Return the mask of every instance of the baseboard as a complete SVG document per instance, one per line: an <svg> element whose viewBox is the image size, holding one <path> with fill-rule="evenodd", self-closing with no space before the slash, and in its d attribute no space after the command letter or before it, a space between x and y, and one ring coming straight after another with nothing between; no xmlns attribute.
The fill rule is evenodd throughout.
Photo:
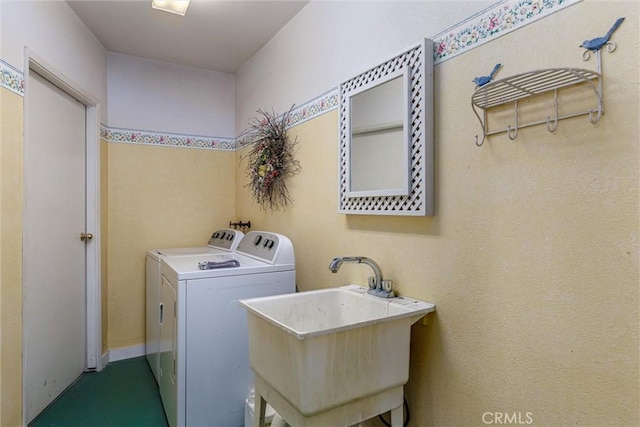
<svg viewBox="0 0 640 427"><path fill-rule="evenodd" d="M101 365L100 365L98 370L101 370L105 368L109 362L109 351L106 351L106 352L102 354L101 361Z"/></svg>
<svg viewBox="0 0 640 427"><path fill-rule="evenodd" d="M138 345L108 350L107 363L132 358L143 356L145 355L145 344L140 344ZM106 364L102 365L106 367ZM103 360L104 362L104 355Z"/></svg>

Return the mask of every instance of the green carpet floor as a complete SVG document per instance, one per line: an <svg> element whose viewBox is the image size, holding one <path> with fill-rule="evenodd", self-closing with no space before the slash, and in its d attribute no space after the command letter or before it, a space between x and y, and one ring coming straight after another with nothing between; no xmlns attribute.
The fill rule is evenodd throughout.
<svg viewBox="0 0 640 427"><path fill-rule="evenodd" d="M157 385L144 356L110 363L100 373L89 373L84 375L29 425L31 427L70 426L95 427L109 426L118 427L137 427L152 426L163 427L168 425L164 413Z"/></svg>

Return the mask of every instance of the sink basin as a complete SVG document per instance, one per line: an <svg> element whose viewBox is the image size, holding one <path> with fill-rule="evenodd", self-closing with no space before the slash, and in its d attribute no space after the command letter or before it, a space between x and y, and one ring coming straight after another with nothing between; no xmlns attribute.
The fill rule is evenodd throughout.
<svg viewBox="0 0 640 427"><path fill-rule="evenodd" d="M357 403L364 407L348 423L358 422L402 405L402 386L408 381L410 330L411 325L435 308L434 304L403 297L385 299L367 294L367 289L354 285L336 288L244 300L239 302L248 312L250 363L256 375L256 392L263 391L262 395L290 424L313 425L303 421L316 417L319 424L331 422L329 418L318 417L321 413L334 413L343 422L355 412L347 409L351 403Z"/></svg>

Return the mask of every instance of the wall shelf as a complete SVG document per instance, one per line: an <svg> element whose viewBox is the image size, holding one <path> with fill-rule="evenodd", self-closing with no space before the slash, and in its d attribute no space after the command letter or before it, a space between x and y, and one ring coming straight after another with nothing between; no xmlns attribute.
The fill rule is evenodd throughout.
<svg viewBox="0 0 640 427"><path fill-rule="evenodd" d="M523 73L497 80L477 88L472 95L471 100L472 108L482 127L482 136L476 135L475 142L477 146L482 146L487 136L506 133L510 140L515 140L519 129L540 125L546 125L548 130L553 133L556 129L560 120L587 115L592 124L598 123L604 113L603 78L601 63L601 51L597 50L595 54L597 62L597 71L578 68L554 68L537 70ZM558 110L558 92L562 89L572 87L582 85L593 92L596 105L592 108L582 111L575 111L567 114L559 115ZM519 123L519 113L518 102L542 94L553 93L554 104L552 113L543 119L524 123ZM505 128L490 130L487 122L488 110L511 103L514 105L514 121ZM606 50L612 52L616 46L610 41ZM589 60L591 53L586 50L583 59Z"/></svg>
<svg viewBox="0 0 640 427"><path fill-rule="evenodd" d="M362 126L354 127L353 125L351 130L353 135L372 133L381 132L386 132L391 131L398 130L402 131L403 127L403 123L401 122L392 122L370 125L366 126Z"/></svg>

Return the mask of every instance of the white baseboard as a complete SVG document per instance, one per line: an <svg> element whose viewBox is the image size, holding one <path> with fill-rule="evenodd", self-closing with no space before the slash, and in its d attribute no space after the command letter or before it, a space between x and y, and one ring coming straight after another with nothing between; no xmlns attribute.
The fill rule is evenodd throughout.
<svg viewBox="0 0 640 427"><path fill-rule="evenodd" d="M145 355L145 343L137 345L109 350L107 354L107 363L132 358L143 356ZM103 363L105 358L103 354ZM106 363L105 364L102 366L106 366Z"/></svg>
<svg viewBox="0 0 640 427"><path fill-rule="evenodd" d="M99 371L105 368L109 362L109 351L108 351L104 353L103 352L101 359L101 364L98 369Z"/></svg>

